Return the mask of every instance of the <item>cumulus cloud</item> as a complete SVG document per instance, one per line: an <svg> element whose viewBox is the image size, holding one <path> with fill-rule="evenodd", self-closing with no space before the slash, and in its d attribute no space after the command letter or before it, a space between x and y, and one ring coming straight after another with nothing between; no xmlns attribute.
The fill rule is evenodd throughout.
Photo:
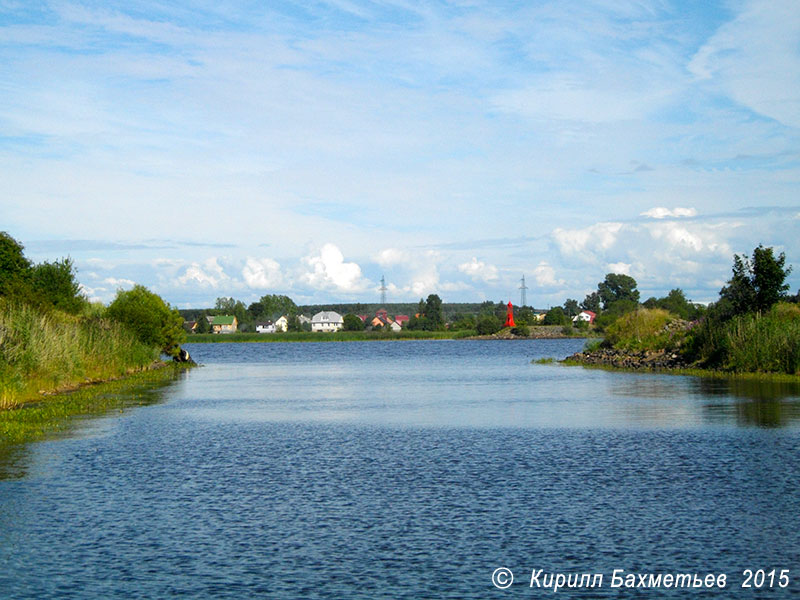
<svg viewBox="0 0 800 600"><path fill-rule="evenodd" d="M328 289L347 293L363 291L367 288L368 283L362 276L361 268L357 263L344 261L344 256L337 246L331 243L326 243L317 254L305 257L302 262L312 269L302 275L302 280L317 289Z"/></svg>
<svg viewBox="0 0 800 600"><path fill-rule="evenodd" d="M383 267L390 267L403 264L409 261L409 253L405 251L394 248L388 248L379 252L378 256L375 259L378 264Z"/></svg>
<svg viewBox="0 0 800 600"><path fill-rule="evenodd" d="M252 288L267 288L279 286L283 280L280 264L271 258L253 258L249 257L246 261L245 265L242 271L242 276L246 284Z"/></svg>
<svg viewBox="0 0 800 600"><path fill-rule="evenodd" d="M630 263L619 262L613 263L607 265L608 271L612 273L630 275L632 266Z"/></svg>
<svg viewBox="0 0 800 600"><path fill-rule="evenodd" d="M496 266L479 261L476 257L472 257L471 261L459 265L458 270L467 275L475 281L491 282L498 279L498 270Z"/></svg>
<svg viewBox="0 0 800 600"><path fill-rule="evenodd" d="M558 228L553 231L553 238L560 251L565 254L571 255L607 249L614 245L620 232L623 227L623 223L613 222L602 222L583 229L568 229Z"/></svg>
<svg viewBox="0 0 800 600"><path fill-rule="evenodd" d="M565 282L561 279L557 279L555 275L555 269L545 261L541 261L533 271L534 279L539 286L546 287L551 287L562 286Z"/></svg>
<svg viewBox="0 0 800 600"><path fill-rule="evenodd" d="M697 210L693 208L689 208L677 207L673 209L662 207L655 207L641 213L641 216L645 216L656 219L688 217L693 217L697 215Z"/></svg>
<svg viewBox="0 0 800 600"><path fill-rule="evenodd" d="M216 257L211 257L201 263L192 263L186 270L182 276L178 277L177 282L182 285L190 284L205 287L218 288L223 284L231 281L231 278L227 275Z"/></svg>

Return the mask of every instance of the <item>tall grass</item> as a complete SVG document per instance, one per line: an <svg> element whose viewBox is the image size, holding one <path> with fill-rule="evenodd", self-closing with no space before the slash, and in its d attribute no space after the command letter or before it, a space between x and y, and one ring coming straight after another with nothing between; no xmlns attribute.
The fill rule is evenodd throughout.
<svg viewBox="0 0 800 600"><path fill-rule="evenodd" d="M666 327L675 317L666 310L641 308L635 311L625 314L608 327L606 333L606 344L618 349L631 351L650 350L662 350L670 348L676 341L671 333Z"/></svg>
<svg viewBox="0 0 800 600"><path fill-rule="evenodd" d="M737 372L752 372L800 374L800 309L795 306L778 304L769 312L763 315L750 314L735 318L727 324L724 343L725 357L724 368Z"/></svg>
<svg viewBox="0 0 800 600"><path fill-rule="evenodd" d="M146 367L159 357L158 350L141 344L133 335L119 324L99 317L82 318L55 310L44 311L25 305L2 301L0 305L0 408L8 408L38 396L40 391L49 391L72 386L81 382L112 378Z"/></svg>

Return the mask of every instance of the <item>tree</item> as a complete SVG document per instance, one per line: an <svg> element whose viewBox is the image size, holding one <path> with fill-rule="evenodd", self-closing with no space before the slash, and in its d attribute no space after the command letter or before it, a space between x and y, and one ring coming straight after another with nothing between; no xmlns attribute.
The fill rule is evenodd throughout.
<svg viewBox="0 0 800 600"><path fill-rule="evenodd" d="M109 317L121 323L133 332L141 342L149 346L158 347L163 353L173 356L177 355L181 344L185 339L185 332L183 328L183 320L177 310L172 308L160 297L141 285L136 285L131 291L118 291L115 300L109 305L107 313Z"/></svg>
<svg viewBox="0 0 800 600"><path fill-rule="evenodd" d="M577 300L573 299L567 299L563 305L565 314L571 318L579 314L580 310L580 306Z"/></svg>
<svg viewBox="0 0 800 600"><path fill-rule="evenodd" d="M560 305L549 310L545 316L543 323L545 325L569 325L571 322Z"/></svg>
<svg viewBox="0 0 800 600"><path fill-rule="evenodd" d="M614 302L620 300L630 300L638 304L640 296L635 279L629 275L609 273L605 277L604 281L598 284L598 293L605 309Z"/></svg>
<svg viewBox="0 0 800 600"><path fill-rule="evenodd" d="M731 316L755 311L766 312L773 305L785 297L789 287L785 280L791 272L792 266L785 268L785 255L782 251L776 258L771 247L765 248L760 244L753 252L752 260L744 255L734 255L734 264L732 270L732 277L720 291L720 297L723 310L730 312Z"/></svg>
<svg viewBox="0 0 800 600"><path fill-rule="evenodd" d="M6 232L0 232L0 295L10 295L13 289L17 288L29 279L31 268L31 263L23 254L24 246L18 242Z"/></svg>
<svg viewBox="0 0 800 600"><path fill-rule="evenodd" d="M278 318L283 315L290 316L298 314L298 307L292 299L284 295L270 294L261 297L260 302L263 306L264 310L264 315L270 318Z"/></svg>
<svg viewBox="0 0 800 600"><path fill-rule="evenodd" d="M48 303L59 309L69 313L76 314L81 311L88 301L81 293L71 258L66 258L52 262L43 262L32 267L30 280L33 291Z"/></svg>
<svg viewBox="0 0 800 600"><path fill-rule="evenodd" d="M343 318L343 330L348 331L363 331L365 327L365 323L357 315L352 313L347 313Z"/></svg>
<svg viewBox="0 0 800 600"><path fill-rule="evenodd" d="M502 329L502 322L493 314L490 315L484 314L477 319L476 329L479 335L491 335L498 332Z"/></svg>
<svg viewBox="0 0 800 600"><path fill-rule="evenodd" d="M596 291L587 295L581 305L582 309L590 311L595 313L599 313L601 309L601 301L600 294Z"/></svg>
<svg viewBox="0 0 800 600"><path fill-rule="evenodd" d="M259 319L263 317L265 313L263 304L260 302L253 302L248 306L247 310L250 316L254 321Z"/></svg>
<svg viewBox="0 0 800 600"><path fill-rule="evenodd" d="M436 330L444 328L444 320L442 308L442 300L437 294L430 294L426 300L425 309L425 316L431 330Z"/></svg>

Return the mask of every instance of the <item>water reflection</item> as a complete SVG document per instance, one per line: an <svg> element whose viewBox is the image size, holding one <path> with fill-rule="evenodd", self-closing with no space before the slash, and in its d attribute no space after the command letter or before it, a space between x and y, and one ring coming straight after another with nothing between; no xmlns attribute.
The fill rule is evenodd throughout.
<svg viewBox="0 0 800 600"><path fill-rule="evenodd" d="M85 388L76 391L26 405L4 414L5 433L0 436L0 480L22 479L30 471L30 442L101 434L110 430L114 422L107 417L117 416L132 408L157 404L165 400L164 390L178 380L184 380L188 373L179 371L165 376L154 374L158 379L140 379L116 381Z"/></svg>

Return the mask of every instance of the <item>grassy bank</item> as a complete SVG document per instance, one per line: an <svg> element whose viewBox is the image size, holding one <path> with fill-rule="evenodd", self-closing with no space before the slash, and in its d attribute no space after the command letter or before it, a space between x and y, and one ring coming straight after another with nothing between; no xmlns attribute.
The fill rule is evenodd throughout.
<svg viewBox="0 0 800 600"><path fill-rule="evenodd" d="M800 307L794 304L778 303L765 313L750 313L726 319L707 318L698 323L688 323L661 309L641 309L623 316L607 329L606 337L600 346L589 347L568 363L583 364L595 362L616 363L607 365L611 368L630 365L646 369L659 355L676 359L669 363L669 372L706 376L734 376L771 380L796 381L800 379Z"/></svg>
<svg viewBox="0 0 800 600"><path fill-rule="evenodd" d="M468 330L462 331L420 331L404 330L399 332L357 331L319 332L289 332L269 334L249 333L217 334L194 334L187 337L187 343L195 343L264 342L336 342L359 341L411 340L434 339L460 339L476 335L475 331Z"/></svg>
<svg viewBox="0 0 800 600"><path fill-rule="evenodd" d="M72 392L50 396L45 400L30 402L13 409L0 411L0 455L9 446L34 440L69 429L73 417L106 414L111 411L122 411L129 407L149 404L158 400L159 396L155 392L172 382L183 372L184 368L173 364L167 364L164 368L137 373L119 380L83 387Z"/></svg>
<svg viewBox="0 0 800 600"><path fill-rule="evenodd" d="M159 351L138 341L134 335L120 324L109 319L71 315L54 309L50 310L35 309L23 304L3 301L0 305L0 409L7 409L39 397L42 391L50 392L73 387L84 382L111 379L146 368L159 358Z"/></svg>

